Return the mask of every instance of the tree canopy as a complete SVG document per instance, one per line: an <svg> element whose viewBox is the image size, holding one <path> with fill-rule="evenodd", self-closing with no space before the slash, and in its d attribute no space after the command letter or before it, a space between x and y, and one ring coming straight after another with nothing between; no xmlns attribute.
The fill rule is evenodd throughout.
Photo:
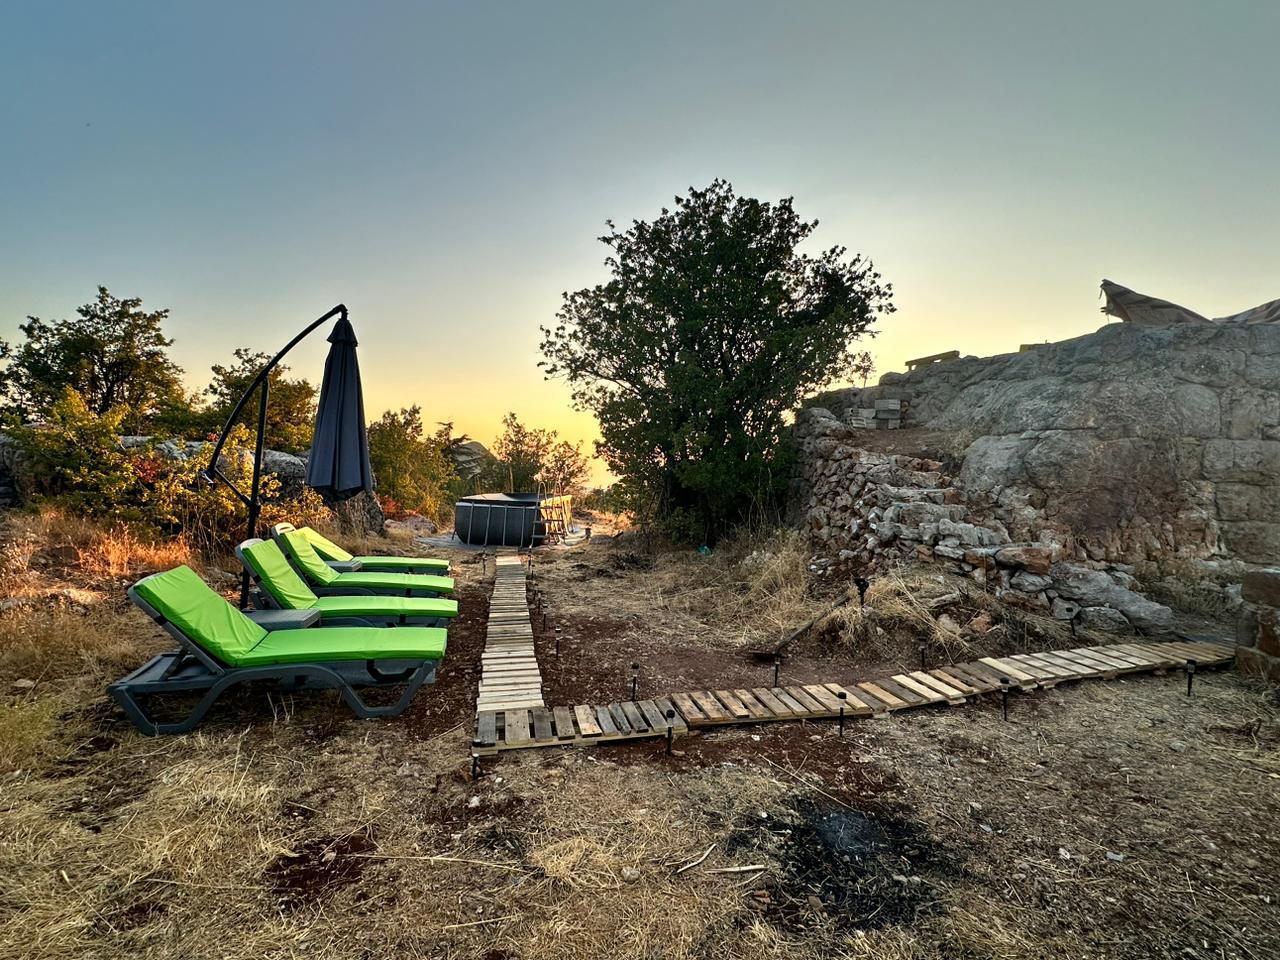
<svg viewBox="0 0 1280 960"><path fill-rule="evenodd" d="M135 433L143 431L162 406L182 400L181 369L169 359L167 351L174 341L164 336L160 326L168 318L169 310L144 311L141 298L119 299L99 285L97 299L76 309L77 318L45 321L31 315L19 328L26 340L15 347L0 342L0 357L8 360L2 383L10 404L21 417L46 416L64 399L68 388L78 393L89 411L101 417L117 407L121 411L120 428Z"/></svg>
<svg viewBox="0 0 1280 960"><path fill-rule="evenodd" d="M853 372L857 355L851 344L892 308L891 288L861 255L851 255L840 245L811 255L798 249L818 225L797 216L790 198L771 203L737 195L728 182L718 179L705 189L692 189L652 221L636 221L625 231L608 222L606 265L613 275L607 282L566 294L554 328L541 328L544 374L568 380L576 404L595 413L603 436L597 448L637 505L659 511L677 535L709 541L756 508L772 503L787 483L784 437L788 417L809 393Z"/></svg>

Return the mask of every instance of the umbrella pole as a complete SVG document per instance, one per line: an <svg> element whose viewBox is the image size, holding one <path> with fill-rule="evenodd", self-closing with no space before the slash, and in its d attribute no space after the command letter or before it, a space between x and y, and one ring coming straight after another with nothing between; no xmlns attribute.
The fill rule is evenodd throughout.
<svg viewBox="0 0 1280 960"><path fill-rule="evenodd" d="M248 518L246 539L253 539L257 537L257 527L261 509L260 494L262 464L269 396L269 379L264 379L261 384L257 430L251 488L248 507ZM240 608L248 609L250 582L248 570L244 569L241 581Z"/></svg>

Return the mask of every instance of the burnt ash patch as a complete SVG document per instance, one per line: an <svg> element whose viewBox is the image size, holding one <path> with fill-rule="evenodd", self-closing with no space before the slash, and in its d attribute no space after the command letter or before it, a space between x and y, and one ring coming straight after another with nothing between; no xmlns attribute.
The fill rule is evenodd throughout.
<svg viewBox="0 0 1280 960"><path fill-rule="evenodd" d="M837 930L867 930L914 922L921 913L932 909L935 899L933 879L957 874L960 868L932 841L921 826L893 813L858 810L825 801L816 802L805 799L795 803L795 821L783 833L774 855L780 866L778 879L753 895L757 908L777 927L794 933L823 923Z"/></svg>
<svg viewBox="0 0 1280 960"><path fill-rule="evenodd" d="M360 880L370 860L363 855L375 851L372 833L358 832L347 836L312 839L302 844L293 856L280 856L267 867L266 876L281 908L287 911L315 903Z"/></svg>

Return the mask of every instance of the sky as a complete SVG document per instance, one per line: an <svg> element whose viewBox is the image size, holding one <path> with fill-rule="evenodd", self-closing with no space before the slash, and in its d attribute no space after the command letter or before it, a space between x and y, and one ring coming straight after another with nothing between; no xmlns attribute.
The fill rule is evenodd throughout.
<svg viewBox="0 0 1280 960"><path fill-rule="evenodd" d="M563 292L604 281L604 220L650 219L676 195L720 177L762 200L793 196L799 214L819 221L813 249L839 244L869 256L894 289L897 309L869 344L880 373L903 368L906 359L951 349L984 356L1090 332L1102 324L1097 286L1103 277L1218 317L1280 296L1280 3L731 2L308 3L37 3L5 5L0 18L0 335L11 339L25 316L63 317L93 298L97 284L172 311L167 329L193 389L239 345L270 352L336 303L346 303L359 338L368 414L418 403L425 415L489 443L506 411L577 441L596 437L591 415L570 410L568 388L537 370L539 325L553 322ZM319 380L326 344L319 334L290 354L294 373Z"/></svg>

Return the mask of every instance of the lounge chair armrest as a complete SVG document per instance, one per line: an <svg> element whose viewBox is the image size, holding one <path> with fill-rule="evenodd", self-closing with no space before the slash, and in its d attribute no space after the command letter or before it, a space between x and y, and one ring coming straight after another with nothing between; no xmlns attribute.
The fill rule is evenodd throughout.
<svg viewBox="0 0 1280 960"><path fill-rule="evenodd" d="M319 625L321 618L319 609L269 609L246 611L246 616L268 631L308 628Z"/></svg>
<svg viewBox="0 0 1280 960"><path fill-rule="evenodd" d="M356 572L362 569L362 563L358 560L354 560L347 561L326 561L327 565L338 573Z"/></svg>

